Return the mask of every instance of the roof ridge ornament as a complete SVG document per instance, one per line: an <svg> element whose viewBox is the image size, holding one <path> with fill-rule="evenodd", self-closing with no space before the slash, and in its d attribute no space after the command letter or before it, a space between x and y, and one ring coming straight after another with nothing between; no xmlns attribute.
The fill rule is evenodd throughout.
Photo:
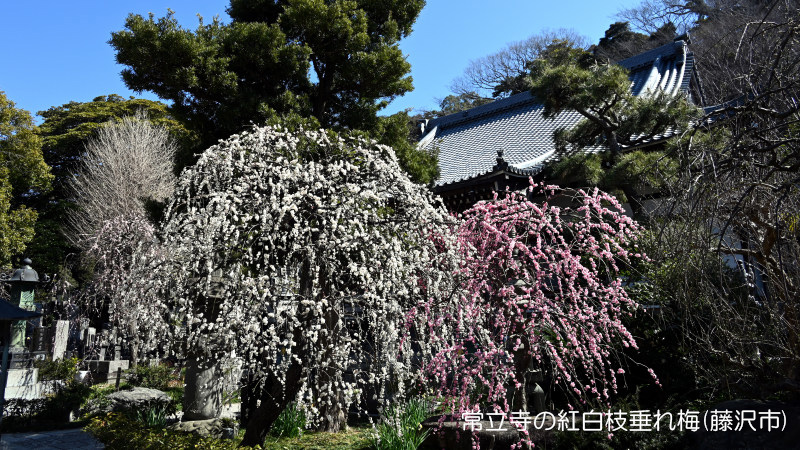
<svg viewBox="0 0 800 450"><path fill-rule="evenodd" d="M504 149L500 148L497 151L496 165L494 166L494 170L507 170L509 165L505 160L504 157Z"/></svg>

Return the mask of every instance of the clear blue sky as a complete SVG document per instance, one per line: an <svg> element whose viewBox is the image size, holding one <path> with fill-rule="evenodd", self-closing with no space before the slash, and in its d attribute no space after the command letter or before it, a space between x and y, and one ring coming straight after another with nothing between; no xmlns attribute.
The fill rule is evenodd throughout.
<svg viewBox="0 0 800 450"><path fill-rule="evenodd" d="M127 89L120 77L121 66L115 63L113 50L107 43L111 32L122 29L126 16L130 13L145 15L150 12L161 18L171 7L182 26L193 29L197 24L197 13L208 19L218 14L225 23L229 19L225 12L227 0L140 0L129 2L114 0L45 0L34 2L0 0L0 41L4 50L0 62L0 88L17 106L33 113L72 101L89 101L94 97L113 93L155 99L151 93L137 94ZM640 0L575 0L553 1L517 0L430 0L414 26L414 33L400 44L411 64L415 90L394 101L385 112L390 113L407 108L436 108L435 99L448 95L451 82L461 74L470 61L500 50L508 43L522 40L545 29L572 28L596 42L602 35L619 9L636 5Z"/></svg>

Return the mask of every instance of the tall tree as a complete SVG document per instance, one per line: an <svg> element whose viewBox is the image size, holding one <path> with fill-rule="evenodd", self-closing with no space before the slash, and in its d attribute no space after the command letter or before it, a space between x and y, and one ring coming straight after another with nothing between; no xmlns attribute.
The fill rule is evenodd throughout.
<svg viewBox="0 0 800 450"><path fill-rule="evenodd" d="M431 354L426 360L425 373L435 394L442 400L445 411L458 417L479 407L507 413L527 410L526 379L531 366L539 370L559 388L576 401L569 409L594 400L603 405L617 389L616 375L622 372L614 348L636 347L636 341L620 320L638 306L627 297L620 274L632 262L643 257L634 247L639 228L614 198L596 189L592 192L568 192L553 186L544 187L532 185L527 193L508 192L505 197L479 203L464 213L464 220L455 232L464 261L458 274L462 279L464 290L446 300L433 299L412 311L407 322L421 337L423 351ZM535 204L525 196L530 193L544 198ZM526 432L523 438L530 445Z"/></svg>
<svg viewBox="0 0 800 450"><path fill-rule="evenodd" d="M0 269L10 266L12 256L19 255L34 237L34 226L38 214L29 207L31 195L47 192L50 188L53 177L42 156L41 141L37 134L30 112L19 109L0 90Z"/></svg>
<svg viewBox="0 0 800 450"><path fill-rule="evenodd" d="M111 44L117 52L117 61L128 67L121 73L127 85L136 91L147 90L172 101L174 110L199 132L204 146L242 130L252 122L263 123L274 117L312 117L320 126L371 132L381 143L392 144L386 134L380 135L393 121L378 117L377 112L388 104L388 100L412 90L410 67L398 45L399 41L411 32L411 27L424 4L424 0L395 0L390 2L369 0L290 0L286 1L234 0L227 10L233 21L225 25L215 18L210 24L200 23L195 32L182 28L170 13L158 20L137 15L128 16L124 30L112 34ZM412 174L425 182L424 176Z"/></svg>
<svg viewBox="0 0 800 450"><path fill-rule="evenodd" d="M576 110L584 119L571 129L557 129L554 138L562 160L557 169L577 168L595 180L583 179L586 184L598 185L597 180L603 178L605 187L630 203L636 213L640 212L637 189L643 185L642 180L648 177L647 170L640 170L644 165L653 170L665 170L673 165L668 161L662 162L660 156L644 150L623 155L624 150L647 142L671 129L684 129L699 112L682 95L673 96L660 91L638 96L632 94L627 70L619 65L598 63L593 55L585 51L557 43L547 50L548 56L534 63L531 77L533 81L531 91L544 105L544 117L552 117L564 110ZM610 150L599 155L584 155L581 149L595 145L600 141Z"/></svg>
<svg viewBox="0 0 800 450"><path fill-rule="evenodd" d="M86 143L85 154L78 165L75 176L70 180L70 187L77 206L69 215L72 241L82 246L86 239L92 239L107 221L120 217L130 216L147 217L147 202L163 202L171 196L175 183L175 176L172 171L176 145L165 128L152 124L143 112L133 116L124 118L118 123L108 123L98 131L97 135Z"/></svg>
<svg viewBox="0 0 800 450"><path fill-rule="evenodd" d="M108 321L116 328L118 343L130 348L132 364L137 365L141 336L149 334L140 322L146 319L146 310L154 303L145 301L141 292L131 292L130 287L137 282L136 278L148 276L135 270L134 254L157 250L154 227L148 213L148 207L163 201L172 195L176 178L172 171L176 144L165 127L152 124L142 110L133 116L125 117L118 122L110 121L100 128L85 144L85 152L77 163L69 183L69 190L76 206L67 212L68 223L65 231L71 243L80 249L82 266L90 268L91 275L74 298L100 322Z"/></svg>
<svg viewBox="0 0 800 450"><path fill-rule="evenodd" d="M600 64L588 52L560 44L549 48L549 56L534 62L531 77L533 81L531 91L544 105L544 115L549 118L569 108L583 115L584 120L571 130L557 130L556 143L560 150L566 151L568 146L580 148L595 144L599 137L609 147L612 157L617 160L624 147L634 146L650 140L653 136L664 132L671 127L678 128L686 125L694 110L682 96L672 96L659 91L646 95L634 96L631 92L627 69L615 64Z"/></svg>
<svg viewBox="0 0 800 450"><path fill-rule="evenodd" d="M528 78L532 62L542 56L542 52L555 42L565 42L572 47L586 48L588 43L587 39L573 30L565 29L553 30L533 35L522 41L508 44L505 48L493 54L471 61L461 77L455 80L450 89L458 96L464 96L468 98L476 98L489 99L499 97L504 97L529 90Z"/></svg>
<svg viewBox="0 0 800 450"><path fill-rule="evenodd" d="M83 160L86 143L98 136L98 131L110 122L120 122L124 117L133 116L140 112L146 114L152 124L164 127L178 145L176 159L189 162L197 148L199 141L196 135L175 119L164 103L143 99L125 98L115 94L96 97L90 102L74 101L37 113L45 119L37 130L42 142L42 151L45 162L51 166L54 177L52 190L46 194L37 195L31 202L39 215L36 225L36 238L29 246L29 251L39 270L46 273L55 273L79 279L71 281L80 285L81 276L70 272L73 265L69 255L77 255L79 251L68 239L63 228L69 214L74 208L74 198L69 188L69 183L77 172Z"/></svg>
<svg viewBox="0 0 800 450"><path fill-rule="evenodd" d="M165 247L171 252L156 276L172 294L165 298L166 329L179 333L167 344L190 360L189 369L207 374L225 357L240 359L260 386L259 405L250 413L244 444L262 444L267 430L290 401L300 400L310 409L315 425L332 431L344 426L349 405L364 405L368 391L382 396L403 395L403 388L387 391L387 383L409 383L410 351L399 361L400 349L410 350L410 343L399 338L406 311L419 299L433 295L440 283L448 283L447 277L428 277L433 257L440 257L430 236L436 231L447 240L451 234L439 227L448 220L445 210L433 206L432 194L403 175L391 149L359 138L322 131L288 132L279 128L258 127L224 141L204 152L197 164L183 172L162 233ZM146 291L154 280L141 280ZM187 398L187 411L195 407Z"/></svg>

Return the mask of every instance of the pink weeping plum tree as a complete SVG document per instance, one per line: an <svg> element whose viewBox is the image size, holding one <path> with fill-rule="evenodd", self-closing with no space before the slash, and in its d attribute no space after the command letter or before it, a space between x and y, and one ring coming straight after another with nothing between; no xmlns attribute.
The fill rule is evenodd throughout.
<svg viewBox="0 0 800 450"><path fill-rule="evenodd" d="M592 402L607 403L609 396L617 390L617 375L624 372L615 352L620 346L636 348L636 342L620 320L638 306L626 295L621 271L645 256L638 252L636 243L639 226L627 216L615 198L600 191L567 191L554 186L537 186L532 182L526 193L507 192L491 201L480 202L463 214L457 233L463 263L458 273L462 288L461 293L450 298L437 297L411 310L407 316L408 336L424 337L424 349L428 357L424 367L425 381L444 402L445 409L458 417L464 412L486 411L511 413L525 408L524 374L531 367L542 370L575 401L582 404Z"/></svg>

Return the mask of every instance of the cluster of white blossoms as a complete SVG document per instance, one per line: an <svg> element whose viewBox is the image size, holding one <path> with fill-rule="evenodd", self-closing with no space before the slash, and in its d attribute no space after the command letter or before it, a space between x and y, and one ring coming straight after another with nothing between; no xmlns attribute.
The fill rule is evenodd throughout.
<svg viewBox="0 0 800 450"><path fill-rule="evenodd" d="M160 277L169 327L170 352L212 362L234 358L242 361L245 368L263 380L270 377L289 387L296 373L301 377L296 397L314 412L347 411L350 403L370 400L356 397L390 395L384 388L391 382L391 393L403 393L412 375L411 342L402 339L405 313L423 299L442 291L452 291L452 279L441 275L442 255L455 245L437 246L437 241L454 239L448 231L452 220L425 187L412 183L400 168L392 149L359 138L339 136L325 131L292 131L268 127L257 127L226 140L207 150L180 178L160 234L164 250L153 276Z"/></svg>

